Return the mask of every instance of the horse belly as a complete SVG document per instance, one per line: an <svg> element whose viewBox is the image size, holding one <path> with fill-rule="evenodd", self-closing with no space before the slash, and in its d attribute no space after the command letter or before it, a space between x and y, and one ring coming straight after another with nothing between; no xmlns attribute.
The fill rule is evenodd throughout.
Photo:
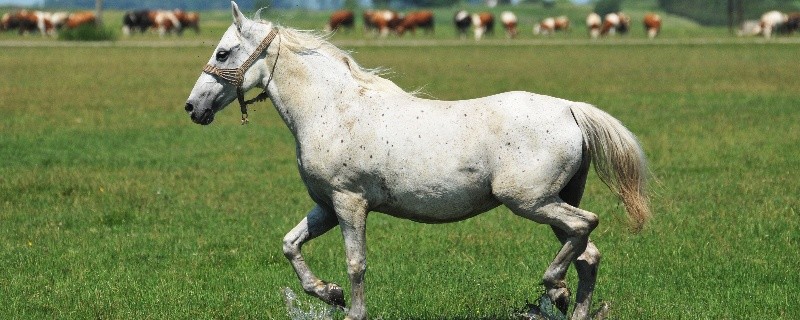
<svg viewBox="0 0 800 320"><path fill-rule="evenodd" d="M481 182L465 177L461 179L450 178L443 181L428 182L417 185L407 182L396 183L392 186L382 186L385 200L373 210L397 217L428 223L439 223L457 221L469 218L498 206L499 202L491 193L491 188L489 182Z"/></svg>

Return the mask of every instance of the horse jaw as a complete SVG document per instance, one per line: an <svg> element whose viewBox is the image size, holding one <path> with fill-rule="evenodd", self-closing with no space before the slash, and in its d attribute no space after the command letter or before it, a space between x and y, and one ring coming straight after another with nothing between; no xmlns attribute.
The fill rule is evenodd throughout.
<svg viewBox="0 0 800 320"><path fill-rule="evenodd" d="M198 124L207 125L213 122L216 112L220 111L236 99L236 90L230 85L221 83L211 75L203 73L197 80L186 102L186 110L190 115L192 121Z"/></svg>

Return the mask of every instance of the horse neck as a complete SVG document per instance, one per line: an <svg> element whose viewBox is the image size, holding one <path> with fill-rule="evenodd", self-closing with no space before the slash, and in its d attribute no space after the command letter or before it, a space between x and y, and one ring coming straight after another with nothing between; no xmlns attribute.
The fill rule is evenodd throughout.
<svg viewBox="0 0 800 320"><path fill-rule="evenodd" d="M330 117L330 113L339 112L338 108L329 106L337 106L357 92L358 86L355 81L349 74L345 65L324 53L299 54L281 47L281 54L277 57L273 75L268 86L271 100L285 122L296 138L311 129L313 120Z"/></svg>

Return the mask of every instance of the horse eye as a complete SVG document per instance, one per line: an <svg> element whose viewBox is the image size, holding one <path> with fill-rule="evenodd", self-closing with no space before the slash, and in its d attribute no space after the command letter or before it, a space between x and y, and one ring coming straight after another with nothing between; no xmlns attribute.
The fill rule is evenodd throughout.
<svg viewBox="0 0 800 320"><path fill-rule="evenodd" d="M216 54L216 60L219 62L224 62L229 57L230 51L226 50L219 50Z"/></svg>

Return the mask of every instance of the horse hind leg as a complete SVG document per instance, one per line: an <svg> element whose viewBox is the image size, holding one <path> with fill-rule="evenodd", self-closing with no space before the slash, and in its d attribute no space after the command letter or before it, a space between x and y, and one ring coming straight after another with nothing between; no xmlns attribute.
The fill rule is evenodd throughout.
<svg viewBox="0 0 800 320"><path fill-rule="evenodd" d="M601 259L601 253L589 238L585 251L574 262L578 277L578 287L575 306L571 319L583 319L588 318L591 307L592 297L596 282L599 264ZM589 168L589 160L585 158L579 170L559 193L559 197L573 207L579 207L584 191ZM552 227L555 234L563 246L569 236L560 229Z"/></svg>
<svg viewBox="0 0 800 320"><path fill-rule="evenodd" d="M300 281L305 292L320 299L329 304L343 308L345 305L344 295L341 287L333 283L328 283L317 278L310 270L301 253L301 248L303 244L325 233L338 224L338 220L335 214L319 206L317 206L309 212L305 218L284 237L283 242L283 248L284 254L290 262Z"/></svg>
<svg viewBox="0 0 800 320"><path fill-rule="evenodd" d="M598 220L595 214L574 207L562 202L557 202L543 207L543 210L547 210L565 217L550 226L556 228L564 232L564 238L561 249L549 266L544 275L543 280L547 293L561 311L567 314L570 294L565 281L567 271L570 264L574 263L578 264L577 259L587 250L589 243L589 233L597 226Z"/></svg>
<svg viewBox="0 0 800 320"><path fill-rule="evenodd" d="M560 230L564 237L562 247L545 272L543 278L543 283L549 297L559 309L566 314L569 306L570 293L565 280L569 265L576 261L587 249L589 235L599 222L595 214L578 208L567 203L557 196L552 196L532 204L524 201L502 201L513 213L536 222L550 225L555 230Z"/></svg>
<svg viewBox="0 0 800 320"><path fill-rule="evenodd" d="M600 261L602 257L600 251L589 238L586 248L582 254L578 257L574 263L578 277L578 287L575 306L571 319L583 319L588 318L592 303L592 298L595 287ZM553 227L553 231L562 243L566 242L567 235L559 229Z"/></svg>
<svg viewBox="0 0 800 320"><path fill-rule="evenodd" d="M587 244L586 248L583 252L574 262L578 276L578 287L576 296L575 307L573 311L571 319L586 319L590 316L590 312L592 301L593 292L595 287L599 265L601 258L600 252L590 239ZM553 230L563 245L566 241L567 237L565 233L559 229L553 227Z"/></svg>

